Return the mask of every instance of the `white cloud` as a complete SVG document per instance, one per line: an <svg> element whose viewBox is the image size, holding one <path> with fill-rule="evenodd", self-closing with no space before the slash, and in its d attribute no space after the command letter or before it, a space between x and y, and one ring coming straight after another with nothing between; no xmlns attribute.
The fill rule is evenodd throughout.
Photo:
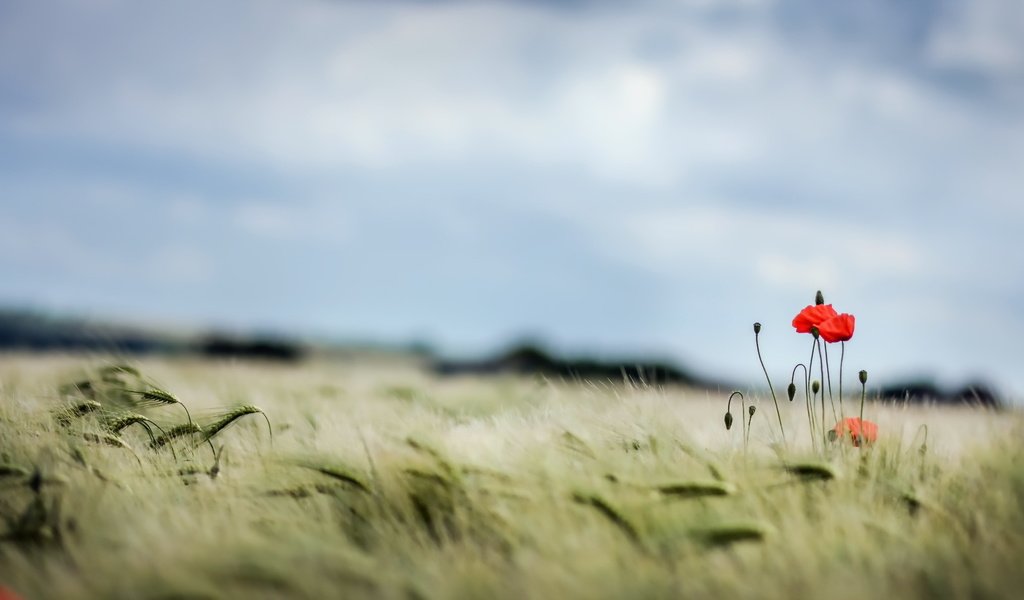
<svg viewBox="0 0 1024 600"><path fill-rule="evenodd" d="M796 256L768 253L753 257L756 275L761 281L778 288L786 288L799 289L811 282L816 286L825 289L837 289L840 285L840 269L833 258L813 255Z"/></svg>
<svg viewBox="0 0 1024 600"><path fill-rule="evenodd" d="M713 167L745 168L785 147L791 162L816 158L824 143L851 135L866 124L852 121L848 97L880 109L889 120L930 112L913 127L929 131L952 122L956 112L932 102L907 79L875 77L849 67L822 69L818 63L827 59L787 45L784 33L757 19L727 32L702 25L699 20L667 20L659 11L563 13L508 4L419 6L401 5L319 7L311 20L308 9L267 3L241 15L231 31L204 26L191 34L189 47L168 53L163 28L182 19L140 12L130 28L105 32L114 39L101 46L84 37L55 41L65 56L40 65L38 79L60 78L46 105L18 115L8 124L22 131L71 136L171 150L219 161L263 164L291 170L328 169L343 165L377 168L460 163L466 160L583 167L591 176L654 186L671 185ZM643 58L638 49L653 33L676 40L678 48L659 58ZM106 47L123 45L140 59L123 61ZM855 115L869 126L879 119L864 111ZM67 61L83 72L69 77ZM203 11L195 4L179 13Z"/></svg>
<svg viewBox="0 0 1024 600"><path fill-rule="evenodd" d="M927 50L929 60L937 66L973 69L994 74L1009 72L1019 75L1024 74L1024 54L1020 43L1024 36L1024 4L1016 0L972 0L968 2L955 2L947 4L940 20L929 36Z"/></svg>
<svg viewBox="0 0 1024 600"><path fill-rule="evenodd" d="M928 276L931 267L925 247L904 232L886 228L885 224L854 221L843 223L829 217L812 217L781 211L767 212L705 204L679 207L631 208L628 212L612 215L600 225L596 235L604 240L598 247L609 248L616 259L630 263L637 268L672 277L679 273L712 269L735 274L745 273L769 286L783 289L795 285L816 285L845 290L876 288L895 278L920 278Z"/></svg>

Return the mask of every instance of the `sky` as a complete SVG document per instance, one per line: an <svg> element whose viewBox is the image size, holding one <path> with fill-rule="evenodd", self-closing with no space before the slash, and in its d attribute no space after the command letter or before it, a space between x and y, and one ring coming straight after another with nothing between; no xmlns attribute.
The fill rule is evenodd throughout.
<svg viewBox="0 0 1024 600"><path fill-rule="evenodd" d="M766 364L779 380L807 353L809 343L789 323L820 288L838 310L855 314L858 329L846 349L847 368L868 370L873 381L925 375L950 385L981 376L1014 398L1024 397L1024 247L1024 3L1014 0L892 2L885 0L468 1L184 0L173 2L114 0L0 1L0 304L167 324L286 331L319 338L429 343L451 356L491 352L519 339L538 339L565 353L662 356L701 371L757 386L761 377L750 324L760 320Z"/></svg>

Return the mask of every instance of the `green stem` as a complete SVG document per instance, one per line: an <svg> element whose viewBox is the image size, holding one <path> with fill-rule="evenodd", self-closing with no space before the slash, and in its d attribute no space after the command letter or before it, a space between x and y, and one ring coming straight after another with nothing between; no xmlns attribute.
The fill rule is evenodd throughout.
<svg viewBox="0 0 1024 600"><path fill-rule="evenodd" d="M825 391L823 386L821 390L822 395L821 402L821 407L822 427L821 431L823 448L825 448L827 443L824 437L826 430L825 396ZM824 362L822 358L821 341L819 336L815 340L819 357L819 365L821 380L824 381Z"/></svg>
<svg viewBox="0 0 1024 600"><path fill-rule="evenodd" d="M811 392L811 377L810 372L813 368L813 363L815 351L816 340L812 338L812 344L809 362L806 368L805 393L805 401L809 400L808 411L811 438L813 442L817 437L815 430L813 408L813 398Z"/></svg>
<svg viewBox="0 0 1024 600"><path fill-rule="evenodd" d="M843 366L845 354L845 341L841 341L841 348L840 370L839 375L839 396L840 416L845 420L845 415L843 407L843 395L842 391L843 387L842 385L843 379Z"/></svg>
<svg viewBox="0 0 1024 600"><path fill-rule="evenodd" d="M812 387L812 396L811 401L812 411L817 399L817 393L813 391ZM824 430L825 424L823 416L822 421L822 433ZM822 452L826 451L825 450L825 445L822 441ZM823 397L824 399L824 394Z"/></svg>
<svg viewBox="0 0 1024 600"><path fill-rule="evenodd" d="M798 368L803 368L805 372L805 411L807 415L811 429L810 435L813 443L814 434L813 433L813 428L810 410L808 402L809 394L806 385L806 375L808 371L807 367L802 363L797 363L794 367L791 374L791 384L795 383L795 373Z"/></svg>
<svg viewBox="0 0 1024 600"><path fill-rule="evenodd" d="M731 428L731 424L733 419L731 415L731 402L733 398L738 395L742 401L744 397L741 391L733 391L728 398L727 404L726 423L727 429ZM743 423L741 423L741 430L743 427ZM741 422L743 418L741 413Z"/></svg>
<svg viewBox="0 0 1024 600"><path fill-rule="evenodd" d="M773 400L776 409L778 420L784 443L786 443L786 437L780 411L775 392L760 352L759 343L759 333L755 331L755 344L759 360L765 375Z"/></svg>
<svg viewBox="0 0 1024 600"><path fill-rule="evenodd" d="M727 402L727 413L731 412L731 401L733 397L739 395L742 401L743 397L743 396L742 392L738 391L733 391L730 395Z"/></svg>
<svg viewBox="0 0 1024 600"><path fill-rule="evenodd" d="M864 404L866 393L866 382L862 382L862 393L860 405L860 411L859 416L861 424L863 430L863 422Z"/></svg>
<svg viewBox="0 0 1024 600"><path fill-rule="evenodd" d="M824 346L824 361L826 381L822 384L827 384L829 399L833 412L834 419L838 420L835 406L835 402L833 398L830 377L830 368L827 349L828 347L827 342ZM824 389L823 394L824 396Z"/></svg>
<svg viewBox="0 0 1024 600"><path fill-rule="evenodd" d="M749 427L750 423L746 418L746 411L745 399L741 394L741 422L743 426L744 450L744 455L746 455L749 436Z"/></svg>

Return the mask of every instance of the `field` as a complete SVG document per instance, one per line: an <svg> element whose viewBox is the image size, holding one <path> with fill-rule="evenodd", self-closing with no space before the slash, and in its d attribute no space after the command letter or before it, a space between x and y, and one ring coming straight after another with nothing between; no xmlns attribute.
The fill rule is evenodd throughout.
<svg viewBox="0 0 1024 600"><path fill-rule="evenodd" d="M844 440L813 450L803 403L782 401L788 444L782 446L771 398L761 398L745 444L739 408L731 431L724 428L726 394L668 388L521 379L435 379L406 361L374 357L290 366L169 360L132 361L126 366L102 359L5 356L0 364L0 584L23 598L723 598L1017 598L1024 587L1024 450L1019 412L868 405L864 416L880 424L879 440L861 449Z"/></svg>

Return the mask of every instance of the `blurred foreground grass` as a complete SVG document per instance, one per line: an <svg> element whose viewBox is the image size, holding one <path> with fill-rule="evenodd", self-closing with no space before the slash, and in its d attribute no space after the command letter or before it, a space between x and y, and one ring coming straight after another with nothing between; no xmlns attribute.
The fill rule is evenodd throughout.
<svg viewBox="0 0 1024 600"><path fill-rule="evenodd" d="M791 448L779 447L772 406L761 405L745 452L739 427L723 428L725 394L512 379L433 379L406 363L383 360L298 366L156 361L132 363L148 382L175 395L200 425L240 404L260 406L273 425L273 439L259 415L239 419L204 445L200 434L157 447L144 427L125 428L111 444L106 395L96 398L105 408L61 421L62 412L85 401L80 391L60 385L88 379L110 364L97 359L4 357L0 367L0 583L26 598L445 598L792 597L1015 598L1024 585L1024 455L1021 415L959 408L928 409L869 406L866 415L881 425L880 442L864 451L836 444L826 457L811 452L801 405L782 406ZM147 407L155 436L187 421L179 405Z"/></svg>

